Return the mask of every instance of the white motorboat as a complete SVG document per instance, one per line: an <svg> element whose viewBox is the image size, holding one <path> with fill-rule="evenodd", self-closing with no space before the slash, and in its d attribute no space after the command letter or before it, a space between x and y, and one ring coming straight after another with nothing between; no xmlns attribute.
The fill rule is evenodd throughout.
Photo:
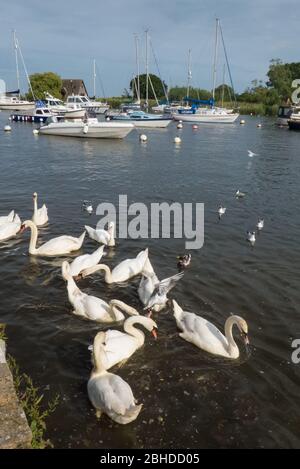
<svg viewBox="0 0 300 469"><path fill-rule="evenodd" d="M69 104L76 104L81 106L81 108L85 109L85 110L94 112L96 114L103 114L109 109L109 105L106 103L94 101L90 100L87 96L75 95L71 95L73 96L68 96L66 103Z"/></svg>
<svg viewBox="0 0 300 469"><path fill-rule="evenodd" d="M295 114L300 113L300 107L295 105L283 105L279 107L277 117L276 124L279 126L288 126L288 122Z"/></svg>
<svg viewBox="0 0 300 469"><path fill-rule="evenodd" d="M58 121L57 117L55 116L48 119L45 125L40 127L39 132L41 134L59 136L90 138L106 138L108 139L113 138L120 139L126 137L134 128L134 124L127 122L118 123L116 122L100 122L95 118L89 118L85 120L80 119L71 121L66 120L62 121Z"/></svg>
<svg viewBox="0 0 300 469"><path fill-rule="evenodd" d="M71 119L80 118L84 118L86 114L86 109L83 109L80 104L72 103L67 103L66 106L67 110L64 114L64 117L67 118Z"/></svg>
<svg viewBox="0 0 300 469"><path fill-rule="evenodd" d="M63 101L59 99L54 97L50 94L47 92L45 92L45 97L43 100L45 107L49 109L53 114L62 115L66 113L67 112L67 108Z"/></svg>
<svg viewBox="0 0 300 469"><path fill-rule="evenodd" d="M0 109L3 110L17 111L24 110L30 110L35 108L35 103L24 100L22 100L16 97L10 97L5 95L1 95L3 96L0 96Z"/></svg>

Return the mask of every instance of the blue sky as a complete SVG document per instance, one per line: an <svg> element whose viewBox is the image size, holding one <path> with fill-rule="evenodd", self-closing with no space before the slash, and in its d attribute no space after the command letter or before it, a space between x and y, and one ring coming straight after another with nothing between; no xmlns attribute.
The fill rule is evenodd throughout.
<svg viewBox="0 0 300 469"><path fill-rule="evenodd" d="M15 69L11 35L11 30L16 28L18 37L29 73L48 71L55 71L65 78L83 78L92 94L92 59L96 59L107 96L120 95L129 82L135 70L134 32L139 34L141 49L144 48L144 30L149 27L152 44L158 60L161 73L167 83L182 85L186 84L188 48L192 48L192 85L211 89L214 34L214 22L216 17L220 17L230 61L235 87L239 92L244 90L254 78L264 79L271 58L280 58L285 61L300 61L299 36L300 4L299 0L101 0L47 0L1 0L0 29L0 77L6 81L9 89L16 86ZM150 63L151 72L158 73L152 56ZM224 61L220 56L219 65L219 83L221 80L221 68ZM145 53L141 59L141 69L143 69ZM23 91L26 86L22 70ZM100 83L97 88L100 95Z"/></svg>

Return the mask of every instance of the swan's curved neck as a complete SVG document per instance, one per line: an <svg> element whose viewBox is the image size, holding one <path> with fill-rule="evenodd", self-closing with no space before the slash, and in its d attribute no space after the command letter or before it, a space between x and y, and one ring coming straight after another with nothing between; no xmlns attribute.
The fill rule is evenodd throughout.
<svg viewBox="0 0 300 469"><path fill-rule="evenodd" d="M38 208L37 201L37 197L34 197L34 214L37 214Z"/></svg>
<svg viewBox="0 0 300 469"><path fill-rule="evenodd" d="M130 316L139 316L139 315L138 311L134 308L128 305L122 301L113 299L113 300L110 301L110 305L112 308L116 307L118 308L129 315Z"/></svg>
<svg viewBox="0 0 300 469"><path fill-rule="evenodd" d="M124 331L128 334L134 337L137 341L140 347L141 346L143 345L145 340L145 336L143 332L135 327L134 328L134 324L140 324L145 325L145 318L147 321L147 318L140 316L138 317L132 317L127 319L124 324Z"/></svg>
<svg viewBox="0 0 300 469"><path fill-rule="evenodd" d="M75 294L80 291L74 280L72 276L70 274L67 279L67 287L69 299L70 301L74 299Z"/></svg>
<svg viewBox="0 0 300 469"><path fill-rule="evenodd" d="M102 374L106 372L101 359L103 351L103 342L105 339L105 335L104 333L100 333L95 337L93 347L93 351L94 367L93 374Z"/></svg>
<svg viewBox="0 0 300 469"><path fill-rule="evenodd" d="M112 274L110 268L105 264L100 264L95 267L97 267L96 271L103 270L105 273L105 281L108 283L112 283Z"/></svg>
<svg viewBox="0 0 300 469"><path fill-rule="evenodd" d="M37 240L38 236L38 230L36 226L33 222L27 222L28 227L31 229L31 235L29 247L29 253L31 254L35 254L37 250L36 247Z"/></svg>
<svg viewBox="0 0 300 469"><path fill-rule="evenodd" d="M235 352L235 355L237 350L239 354L239 350L237 345L233 336L233 326L238 323L234 316L230 316L227 320L225 324L225 335L228 342L229 347L228 348L228 352L230 356L234 354Z"/></svg>

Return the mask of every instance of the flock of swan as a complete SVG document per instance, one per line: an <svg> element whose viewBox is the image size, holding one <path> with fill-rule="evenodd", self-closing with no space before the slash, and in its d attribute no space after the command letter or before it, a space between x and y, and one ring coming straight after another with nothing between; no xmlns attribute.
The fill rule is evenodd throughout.
<svg viewBox="0 0 300 469"><path fill-rule="evenodd" d="M184 276L184 271L191 261L191 255L187 254L180 257L177 265L179 272L168 278L159 280L152 266L147 248L140 252L133 258L124 260L111 270L107 265L101 262L105 250L115 246L115 227L113 222L109 223L107 230L94 229L88 226L79 238L65 235L54 238L38 246L38 228L49 223L47 205L38 208L38 195L33 193L33 215L31 220L27 220L22 223L20 217L13 211L6 216L0 216L0 241L7 240L22 233L28 228L31 232L29 247L29 254L33 256L65 256L81 249L87 232L90 238L101 245L92 253L80 255L70 262L62 261L62 276L66 284L68 298L73 310L73 314L89 320L105 324L110 324L123 321L123 332L114 329L98 332L91 347L93 368L87 386L89 399L95 408L98 418L103 412L118 424L127 424L135 420L141 411L142 405L137 405L131 387L119 375L107 371L116 365L124 364L145 342L145 333L135 326L141 326L156 338L158 326L151 316L163 310L167 306L171 305L176 323L180 332L180 337L205 352L230 359L237 359L241 353L233 336L233 327L236 326L247 347L248 343L248 325L244 319L235 315L229 317L225 324L225 334L204 318L192 312L186 311L174 300L168 300L168 294ZM113 299L108 303L101 298L84 293L78 286L80 279L101 271L104 271L104 280L107 284L125 282L136 276L141 276L138 290L138 294L144 314L140 314L136 309L117 299Z"/></svg>

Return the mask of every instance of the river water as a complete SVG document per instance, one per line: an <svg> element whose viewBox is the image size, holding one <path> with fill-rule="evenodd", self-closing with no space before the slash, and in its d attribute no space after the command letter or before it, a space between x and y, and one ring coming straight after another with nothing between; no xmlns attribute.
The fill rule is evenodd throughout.
<svg viewBox="0 0 300 469"><path fill-rule="evenodd" d="M15 209L24 220L32 217L32 193L36 191L49 208L50 224L40 232L41 242L64 233L79 236L85 224L96 225L97 215L90 216L81 209L83 200L117 203L119 194L127 194L129 202L201 202L205 204L205 242L202 249L192 251L192 264L172 295L184 309L204 316L222 329L229 313L237 313L248 321L252 354L247 355L240 340L241 358L235 362L210 356L180 338L170 309L155 316L159 329L157 342L147 335L145 345L117 372L129 383L137 400L144 405L136 422L120 427L105 416L98 421L87 396L86 385L91 368L88 346L102 326L73 316L60 271L61 259L31 258L28 254L29 232L0 245L0 322L7 323L8 350L41 390L46 401L58 393L61 400L56 411L47 421L47 436L56 447L85 448L179 448L300 447L300 409L299 390L300 366L291 362L291 342L300 336L299 242L300 156L300 135L274 126L274 120L246 117L246 125L202 125L196 131L188 124L179 132L174 123L166 130L147 130L148 142L142 145L135 130L123 141L96 141L33 135L31 124L13 123L11 133L1 132L8 116L2 111L0 118L1 183L0 188L1 216ZM142 248L149 247L151 261L160 279L176 273L176 256L184 252L184 239L128 240L122 239L104 261L113 266L125 258L134 257ZM118 298L141 310L137 293L138 279L119 285L106 286L100 273L81 281L79 288L107 300ZM259 215L265 218L265 226L252 250L246 240L246 230L254 229ZM220 223L216 211L220 202L228 208ZM82 250L91 253L98 245L87 239ZM234 193L237 188L248 193L243 200L235 200ZM172 139L180 133L182 144L175 146ZM259 155L249 159L247 149L252 150Z"/></svg>

